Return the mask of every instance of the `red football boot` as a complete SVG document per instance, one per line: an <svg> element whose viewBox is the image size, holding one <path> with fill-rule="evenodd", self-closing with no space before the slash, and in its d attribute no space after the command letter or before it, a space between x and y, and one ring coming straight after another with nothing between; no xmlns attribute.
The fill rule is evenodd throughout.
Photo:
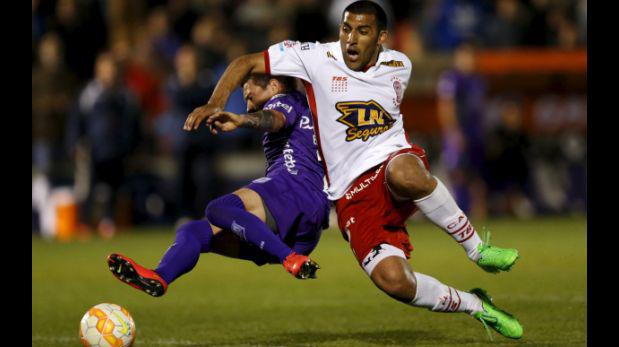
<svg viewBox="0 0 619 347"><path fill-rule="evenodd" d="M109 269L113 275L121 281L152 296L157 297L162 296L167 290L167 282L154 271L141 266L128 257L118 254L112 253L107 258Z"/></svg>
<svg viewBox="0 0 619 347"><path fill-rule="evenodd" d="M293 252L286 257L283 263L284 268L290 273L297 278L300 279L316 278L316 271L321 267L307 256L303 255Z"/></svg>

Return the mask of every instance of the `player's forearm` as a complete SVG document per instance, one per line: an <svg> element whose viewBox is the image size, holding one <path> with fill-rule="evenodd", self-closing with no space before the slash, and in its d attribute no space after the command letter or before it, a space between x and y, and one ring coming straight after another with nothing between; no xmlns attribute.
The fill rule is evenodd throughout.
<svg viewBox="0 0 619 347"><path fill-rule="evenodd" d="M256 112L244 115L243 114L242 120L241 127L246 128L250 128L270 132L275 132L279 130L283 127L284 123L282 117L277 115L274 111L270 110L261 110Z"/></svg>
<svg viewBox="0 0 619 347"><path fill-rule="evenodd" d="M208 103L223 108L227 102L230 95L242 82L247 75L251 73L264 73L265 69L263 53L256 53L242 56L233 60L231 64L226 69L224 73L217 84Z"/></svg>

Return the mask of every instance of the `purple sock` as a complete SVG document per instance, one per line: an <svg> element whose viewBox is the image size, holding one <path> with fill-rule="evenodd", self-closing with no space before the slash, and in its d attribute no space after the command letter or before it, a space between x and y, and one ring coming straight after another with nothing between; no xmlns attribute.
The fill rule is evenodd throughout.
<svg viewBox="0 0 619 347"><path fill-rule="evenodd" d="M206 215L208 220L213 224L223 229L230 230L242 239L250 243L272 255L277 256L281 263L292 251L269 227L256 216L245 210L242 200L237 195L229 194L212 201L206 208Z"/></svg>
<svg viewBox="0 0 619 347"><path fill-rule="evenodd" d="M174 243L170 246L164 255L155 271L169 284L177 278L193 269L197 262L201 253L207 253L210 249L210 243L213 233L209 222L204 219L199 221L192 221L183 225L178 229Z"/></svg>

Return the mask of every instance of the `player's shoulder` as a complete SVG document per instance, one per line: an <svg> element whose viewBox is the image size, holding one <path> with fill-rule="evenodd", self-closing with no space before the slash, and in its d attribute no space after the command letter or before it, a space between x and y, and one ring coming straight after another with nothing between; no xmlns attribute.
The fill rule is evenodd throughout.
<svg viewBox="0 0 619 347"><path fill-rule="evenodd" d="M391 49L384 48L382 54L386 55L382 60L381 64L393 67L397 67L404 68L408 70L412 70L412 62L409 57L405 54L399 51Z"/></svg>
<svg viewBox="0 0 619 347"><path fill-rule="evenodd" d="M291 49L298 50L302 52L306 52L321 51L325 49L325 43L315 42L306 42L291 40L285 40L272 46L272 47L276 47L281 51L285 51Z"/></svg>
<svg viewBox="0 0 619 347"><path fill-rule="evenodd" d="M275 95L265 103L264 108L265 110L274 109L284 110L287 114L295 111L300 112L299 108L303 108L306 107L306 103L305 99L301 93L297 91L291 91L293 92L279 94Z"/></svg>

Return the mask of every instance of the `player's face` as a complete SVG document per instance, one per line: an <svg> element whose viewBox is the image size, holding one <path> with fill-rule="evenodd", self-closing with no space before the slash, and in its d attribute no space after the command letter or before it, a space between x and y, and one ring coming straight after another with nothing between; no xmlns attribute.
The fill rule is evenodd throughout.
<svg viewBox="0 0 619 347"><path fill-rule="evenodd" d="M340 26L339 39L345 63L350 69L357 71L361 71L370 63L377 53L380 46L386 38L386 31L379 32L377 28L375 15L371 14L357 14L345 12Z"/></svg>
<svg viewBox="0 0 619 347"><path fill-rule="evenodd" d="M264 104L275 94L270 91L271 88L264 88L254 83L253 79L249 79L243 86L243 96L247 104L247 112L255 112L261 109Z"/></svg>
<svg viewBox="0 0 619 347"><path fill-rule="evenodd" d="M468 46L465 46L458 48L454 54L454 64L457 69L463 72L468 74L474 72L475 68L475 56L473 48Z"/></svg>
<svg viewBox="0 0 619 347"><path fill-rule="evenodd" d="M96 76L97 80L105 86L109 87L113 85L117 77L116 72L117 74L116 66L114 62L111 58L107 57L105 58L101 58L97 61L96 66Z"/></svg>

